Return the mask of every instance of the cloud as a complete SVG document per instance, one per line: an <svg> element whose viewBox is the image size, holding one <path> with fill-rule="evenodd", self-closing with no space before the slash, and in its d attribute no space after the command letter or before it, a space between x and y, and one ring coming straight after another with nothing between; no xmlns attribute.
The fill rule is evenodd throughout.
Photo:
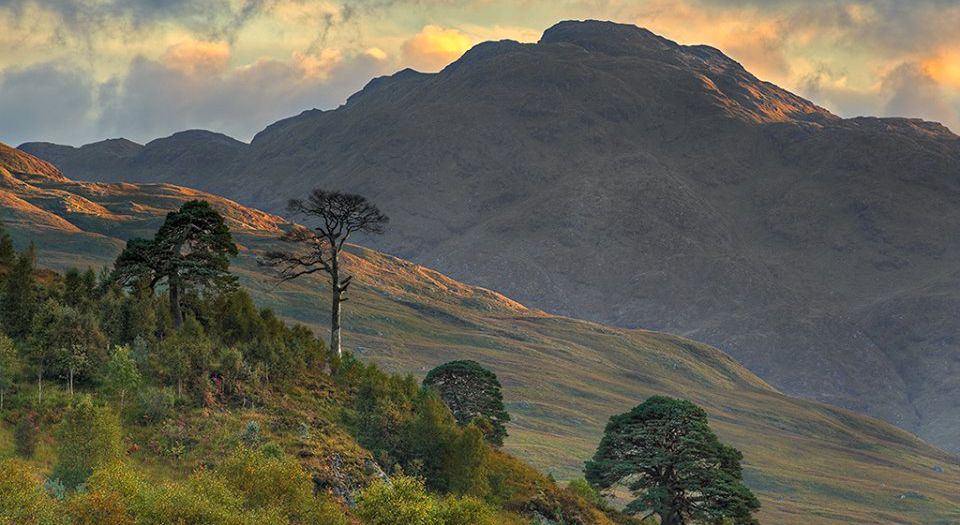
<svg viewBox="0 0 960 525"><path fill-rule="evenodd" d="M884 110L887 115L917 117L940 122L950 125L954 125L954 129L959 129L956 125L960 119L956 107L952 106L943 88L927 71L920 63L905 63L895 68L884 78L882 86L887 93L889 97Z"/></svg>
<svg viewBox="0 0 960 525"><path fill-rule="evenodd" d="M519 10L514 0L139 0L0 0L0 78L4 91L0 106L0 137L20 140L44 138L86 142L120 134L144 140L185 127L205 127L246 138L272 121L312 107L332 108L374 76L409 67L435 72L457 58L473 44L492 39L537 40L542 30L562 19L598 18L639 24L682 43L705 43L719 48L759 76L800 93L844 116L897 113L938 119L960 130L957 108L960 104L960 4L955 0L832 0L813 7L799 0L525 0ZM44 84L33 90L23 79L30 75L46 75ZM912 85L926 98L908 97Z"/></svg>
<svg viewBox="0 0 960 525"><path fill-rule="evenodd" d="M277 120L313 107L335 107L374 76L383 74L384 62L366 53L346 57L339 50L324 50L315 55L296 54L288 60L261 59L251 64L233 69L223 68L220 53L180 53L164 54L165 60L152 60L142 57L136 59L125 76L105 83L100 91L101 115L97 124L101 135L126 137L141 141L167 135L183 129L202 128L221 132L248 141L256 131ZM196 74L196 67L216 69L217 74ZM198 63L182 57L199 58Z"/></svg>
<svg viewBox="0 0 960 525"><path fill-rule="evenodd" d="M161 57L161 62L167 67L186 75L215 75L223 73L229 63L231 52L229 45L225 42L213 42L192 40L179 43L169 48Z"/></svg>
<svg viewBox="0 0 960 525"><path fill-rule="evenodd" d="M447 29L434 25L428 25L423 27L421 31L403 43L402 49L404 62L410 67L424 71L437 71L458 58L471 47L473 43L470 37L455 29Z"/></svg>
<svg viewBox="0 0 960 525"><path fill-rule="evenodd" d="M95 87L84 72L62 68L53 64L41 64L21 69L8 69L0 72L0 141L15 145L28 140L44 140L73 143L89 137L94 129L91 123Z"/></svg>

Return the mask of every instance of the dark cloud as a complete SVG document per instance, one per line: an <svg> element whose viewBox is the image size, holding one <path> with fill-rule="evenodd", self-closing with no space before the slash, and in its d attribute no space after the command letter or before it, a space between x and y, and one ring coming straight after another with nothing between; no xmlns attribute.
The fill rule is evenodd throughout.
<svg viewBox="0 0 960 525"><path fill-rule="evenodd" d="M942 88L920 65L913 63L906 63L897 67L884 78L883 87L889 94L889 98L884 109L885 114L891 116L917 117L952 125L958 121L957 109L951 105Z"/></svg>
<svg viewBox="0 0 960 525"><path fill-rule="evenodd" d="M270 123L313 107L328 108L337 106L372 77L383 73L383 64L369 57L360 54L333 67L326 78L309 78L295 63L266 60L220 75L193 75L167 66L159 62L142 58L135 60L126 76L104 85L100 92L102 112L98 125L100 136L122 136L141 141L146 141L184 129L202 128L225 133L242 140L248 140L258 131Z"/></svg>
<svg viewBox="0 0 960 525"><path fill-rule="evenodd" d="M67 70L51 64L44 64L22 69L10 69L0 72L0 141L13 145L32 140L42 140L72 143L87 139L93 132L91 113L93 109L95 87L84 72Z"/></svg>

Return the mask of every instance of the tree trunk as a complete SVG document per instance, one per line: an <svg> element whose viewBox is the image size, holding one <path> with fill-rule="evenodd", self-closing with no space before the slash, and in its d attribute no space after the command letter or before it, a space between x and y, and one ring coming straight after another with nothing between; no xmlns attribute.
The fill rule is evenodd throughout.
<svg viewBox="0 0 960 525"><path fill-rule="evenodd" d="M38 371L38 408L40 407L39 406L42 402L42 371Z"/></svg>
<svg viewBox="0 0 960 525"><path fill-rule="evenodd" d="M341 292L338 273L334 272L332 280L332 290L331 323L330 346L331 351L336 355L339 360L342 356L341 339L341 312L342 290Z"/></svg>
<svg viewBox="0 0 960 525"><path fill-rule="evenodd" d="M180 329L183 322L183 318L180 303L180 285L179 278L175 276L170 276L168 280L169 293L170 311L171 316L175 329Z"/></svg>
<svg viewBox="0 0 960 525"><path fill-rule="evenodd" d="M178 400L183 397L182 396L182 378L178 377L177 382L177 396Z"/></svg>
<svg viewBox="0 0 960 525"><path fill-rule="evenodd" d="M121 389L120 394L120 406L119 411L122 413L124 405L124 401L125 391Z"/></svg>
<svg viewBox="0 0 960 525"><path fill-rule="evenodd" d="M69 373L68 390L70 396L72 397L74 392L73 388L74 380L73 382L74 374L74 370L71 366L69 369Z"/></svg>
<svg viewBox="0 0 960 525"><path fill-rule="evenodd" d="M5 389L0 389L0 411L2 411L3 410L4 402Z"/></svg>

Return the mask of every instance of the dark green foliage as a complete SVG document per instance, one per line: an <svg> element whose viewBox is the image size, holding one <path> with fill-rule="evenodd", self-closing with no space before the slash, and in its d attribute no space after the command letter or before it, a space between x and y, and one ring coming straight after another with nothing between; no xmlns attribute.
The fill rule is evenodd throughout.
<svg viewBox="0 0 960 525"><path fill-rule="evenodd" d="M35 248L32 243L29 248L18 256L16 262L4 280L2 292L0 296L0 320L4 329L9 336L16 338L26 337L31 328L33 317L38 307L39 300L34 281L35 259Z"/></svg>
<svg viewBox="0 0 960 525"><path fill-rule="evenodd" d="M15 382L22 372L22 362L17 348L13 340L0 332L0 412L4 409L6 395L10 388L14 386Z"/></svg>
<svg viewBox="0 0 960 525"><path fill-rule="evenodd" d="M84 395L78 397L67 409L57 430L57 461L51 478L60 480L69 490L86 481L95 467L117 460L123 456L120 423L116 416L105 407L96 407L88 396Z"/></svg>
<svg viewBox="0 0 960 525"><path fill-rule="evenodd" d="M236 278L228 272L230 256L237 256L238 250L221 215L212 208L208 202L199 200L186 202L179 210L169 213L153 240L131 239L116 261L113 280L123 286L146 285L152 289L160 282L164 280L169 291L170 314L175 326L179 327L184 320L181 308L183 295L189 291L207 288L228 289L236 286Z"/></svg>
<svg viewBox="0 0 960 525"><path fill-rule="evenodd" d="M508 434L504 425L511 418L504 408L500 382L494 373L473 361L464 360L448 362L433 369L425 377L423 385L437 390L442 400L449 408L460 425L465 426L473 422L484 431L487 441L496 446L502 446L503 440Z"/></svg>
<svg viewBox="0 0 960 525"><path fill-rule="evenodd" d="M0 272L4 273L10 270L16 262L17 255L11 237L1 223L0 225Z"/></svg>
<svg viewBox="0 0 960 525"><path fill-rule="evenodd" d="M51 299L45 302L34 317L27 347L28 351L27 356L33 371L39 381L52 374L62 375L68 378L68 385L71 390L75 378L89 378L90 372L100 370L107 360L106 339L99 329L99 323L92 313L82 313L73 307L65 306Z"/></svg>
<svg viewBox="0 0 960 525"><path fill-rule="evenodd" d="M38 436L38 430L36 421L32 414L25 414L20 417L14 430L14 445L16 454L24 458L32 458L36 447Z"/></svg>
<svg viewBox="0 0 960 525"><path fill-rule="evenodd" d="M67 305L84 312L88 311L94 303L97 298L98 290L96 275L91 268L82 273L75 268L71 268L64 274L63 297L63 302Z"/></svg>
<svg viewBox="0 0 960 525"><path fill-rule="evenodd" d="M148 386L141 390L138 395L135 416L138 421L148 424L154 424L162 421L173 415L174 410L176 403L176 396L172 389L165 387Z"/></svg>
<svg viewBox="0 0 960 525"><path fill-rule="evenodd" d="M690 523L722 523L727 518L737 525L757 523L752 515L759 507L759 502L742 482L741 453L733 448L722 444L708 426L706 413L699 407L688 401L655 395L629 412L611 418L595 455L586 465L586 478L591 484L605 489L624 483L637 498L627 506L627 513L653 513L659 515L663 525L678 525Z"/></svg>

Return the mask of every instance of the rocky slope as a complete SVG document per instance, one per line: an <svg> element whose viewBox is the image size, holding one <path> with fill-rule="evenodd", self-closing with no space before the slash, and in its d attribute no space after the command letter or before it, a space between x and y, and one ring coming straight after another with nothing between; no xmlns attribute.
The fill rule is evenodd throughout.
<svg viewBox="0 0 960 525"><path fill-rule="evenodd" d="M680 45L633 26L597 22L564 22L546 31L538 44L482 43L436 75L405 71L375 80L336 111L312 111L272 124L220 165L204 165L195 170L171 170L167 162L148 167L139 154L118 169L96 174L70 154L57 160L67 173L105 179L163 180L200 187L270 211L282 212L283 202L316 186L362 192L394 219L386 236L367 241L379 248L501 292L548 311L630 327L650 327L687 335L721 347L781 390L882 417L949 449L960 450L960 338L960 289L955 262L960 252L960 139L938 124L906 119L841 118L756 77L714 48ZM23 146L43 156L40 144Z"/></svg>

